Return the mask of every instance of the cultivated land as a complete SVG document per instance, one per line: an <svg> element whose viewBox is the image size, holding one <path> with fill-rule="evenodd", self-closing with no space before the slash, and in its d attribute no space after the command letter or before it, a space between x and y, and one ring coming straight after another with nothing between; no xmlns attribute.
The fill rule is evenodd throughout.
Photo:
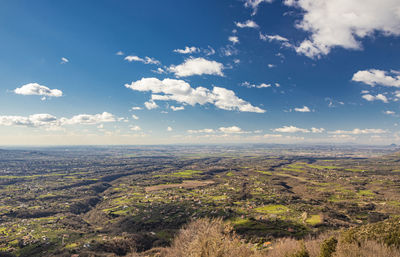
<svg viewBox="0 0 400 257"><path fill-rule="evenodd" d="M339 232L354 241L363 238L400 247L400 227L397 239L380 238L384 233L369 235L366 231L378 231L379 226L393 227L400 217L400 155L396 147L322 146L244 145L238 146L169 146L135 147L70 147L0 150L0 256L85 256L122 256L136 252L141 256L155 256L171 245L180 228L191 221L203 218L221 218L224 224L229 224L242 243L252 243L253 250L268 252L278 244L282 238L304 239Z"/></svg>

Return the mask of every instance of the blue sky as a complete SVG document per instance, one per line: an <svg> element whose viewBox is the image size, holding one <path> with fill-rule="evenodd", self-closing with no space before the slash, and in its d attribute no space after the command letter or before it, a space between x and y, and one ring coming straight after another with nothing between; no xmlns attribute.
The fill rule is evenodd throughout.
<svg viewBox="0 0 400 257"><path fill-rule="evenodd" d="M400 2L396 0L330 0L281 0L123 1L17 1L0 1L0 145L105 144L234 143L242 142L277 143L348 143L379 144L400 143L400 131L398 127L400 91Z"/></svg>

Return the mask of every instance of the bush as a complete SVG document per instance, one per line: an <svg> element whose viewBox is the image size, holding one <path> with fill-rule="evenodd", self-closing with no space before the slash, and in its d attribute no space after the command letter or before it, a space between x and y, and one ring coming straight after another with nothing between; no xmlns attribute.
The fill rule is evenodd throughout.
<svg viewBox="0 0 400 257"><path fill-rule="evenodd" d="M288 255L288 257L310 257L310 256L304 244L304 242L301 242L301 249L294 253L295 254Z"/></svg>
<svg viewBox="0 0 400 257"><path fill-rule="evenodd" d="M338 243L338 241L335 237L331 237L327 239L323 241L323 242L321 245L321 250L320 257L332 257L334 252L336 251L336 247Z"/></svg>
<svg viewBox="0 0 400 257"><path fill-rule="evenodd" d="M201 219L191 223L181 230L173 242L172 246L164 251L160 256L171 257L230 257L234 256L241 257L257 256L248 244L242 243L237 236L233 233L233 229L230 225L224 224L221 219Z"/></svg>

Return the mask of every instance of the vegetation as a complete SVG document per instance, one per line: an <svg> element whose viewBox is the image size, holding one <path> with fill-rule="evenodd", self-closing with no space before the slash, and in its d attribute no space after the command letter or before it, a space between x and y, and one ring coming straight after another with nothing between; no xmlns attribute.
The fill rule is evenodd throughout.
<svg viewBox="0 0 400 257"><path fill-rule="evenodd" d="M361 148L347 147L332 149L324 146L286 148L281 146L200 146L72 148L43 148L39 150L0 150L0 256L70 256L76 254L80 256L225 256L229 253L234 256L397 256L400 245L400 197L398 171L400 155L391 148Z"/></svg>

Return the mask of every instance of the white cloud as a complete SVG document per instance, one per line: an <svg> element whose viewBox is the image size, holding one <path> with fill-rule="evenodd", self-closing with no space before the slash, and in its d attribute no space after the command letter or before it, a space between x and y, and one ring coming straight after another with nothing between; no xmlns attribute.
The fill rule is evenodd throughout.
<svg viewBox="0 0 400 257"><path fill-rule="evenodd" d="M277 66L273 64L268 64L268 68L273 68Z"/></svg>
<svg viewBox="0 0 400 257"><path fill-rule="evenodd" d="M382 94L377 94L379 95L374 96L370 94L364 94L366 95L362 95L362 99L363 98L368 101L374 101L379 100L385 103L388 103L388 100L386 96Z"/></svg>
<svg viewBox="0 0 400 257"><path fill-rule="evenodd" d="M58 120L55 116L48 114L34 114L26 117L24 116L0 116L0 125L7 126L18 126L37 127L44 126L57 125Z"/></svg>
<svg viewBox="0 0 400 257"><path fill-rule="evenodd" d="M153 70L151 71L158 74L162 74L167 72L163 69L159 67L158 66L157 70Z"/></svg>
<svg viewBox="0 0 400 257"><path fill-rule="evenodd" d="M119 51L115 54L119 56L121 56L125 54L121 51Z"/></svg>
<svg viewBox="0 0 400 257"><path fill-rule="evenodd" d="M274 35L262 34L260 31L259 35L260 39L264 41L268 41L271 42L275 41L276 42L281 43L282 46L289 48L294 48L294 46L290 43L288 39L282 36L278 35ZM281 58L283 56L282 54Z"/></svg>
<svg viewBox="0 0 400 257"><path fill-rule="evenodd" d="M123 59L126 60L129 62L135 61L137 62L141 62L145 64L152 64L159 65L161 64L160 61L157 60L153 58L147 57L143 58L136 56L127 56Z"/></svg>
<svg viewBox="0 0 400 257"><path fill-rule="evenodd" d="M303 54L311 58L319 57L322 55L326 55L335 47L342 47L346 49L354 49L358 50L362 49L361 38L370 37L379 32L385 36L396 36L400 35L400 2L397 0L383 0L379 1L373 0L333 0L329 1L323 0L287 0L283 2L289 6L302 9L303 15L302 20L297 23L296 27L312 34L295 49L298 53Z"/></svg>
<svg viewBox="0 0 400 257"><path fill-rule="evenodd" d="M393 111L388 110L384 112L385 114L389 115L393 115L396 113Z"/></svg>
<svg viewBox="0 0 400 257"><path fill-rule="evenodd" d="M278 138L282 138L283 136L279 134L266 134L263 136L264 138L273 139Z"/></svg>
<svg viewBox="0 0 400 257"><path fill-rule="evenodd" d="M145 107L149 110L155 109L159 107L153 100L149 100L151 101L148 101L144 103Z"/></svg>
<svg viewBox="0 0 400 257"><path fill-rule="evenodd" d="M305 106L301 107L303 108L295 108L294 110L297 112L310 112L310 111L309 107Z"/></svg>
<svg viewBox="0 0 400 257"><path fill-rule="evenodd" d="M13 91L17 94L24 95L36 95L54 97L60 97L64 94L61 90L57 89L51 89L45 86L41 85L37 83L28 83L19 88L17 88Z"/></svg>
<svg viewBox="0 0 400 257"><path fill-rule="evenodd" d="M271 35L259 33L259 36L261 40L272 42L273 41L286 42L290 41L288 39L279 35Z"/></svg>
<svg viewBox="0 0 400 257"><path fill-rule="evenodd" d="M76 115L71 118L58 118L52 115L48 114L35 114L28 116L0 116L0 125L7 126L14 126L37 127L43 127L47 129L53 130L60 127L64 125L74 125L85 124L90 125L109 122L115 122L116 120L115 116L106 112L101 113L103 114L88 115L90 114L82 114Z"/></svg>
<svg viewBox="0 0 400 257"><path fill-rule="evenodd" d="M308 129L298 128L294 126L283 126L285 127L273 129L274 132L289 133L296 133L298 132L307 133L311 132Z"/></svg>
<svg viewBox="0 0 400 257"><path fill-rule="evenodd" d="M102 112L104 113L92 115L88 114L81 114L74 116L70 119L62 118L60 120L62 124L70 125L81 124L94 124L110 122L115 122L116 120L115 116L110 113L106 112Z"/></svg>
<svg viewBox="0 0 400 257"><path fill-rule="evenodd" d="M213 129L209 129L205 128L207 129L193 130L188 130L187 132L192 134L201 133L215 133L215 131Z"/></svg>
<svg viewBox="0 0 400 257"><path fill-rule="evenodd" d="M232 45L228 45L226 46L221 48L220 50L222 54L222 55L227 56L232 56L238 54L238 50Z"/></svg>
<svg viewBox="0 0 400 257"><path fill-rule="evenodd" d="M217 52L210 46L208 46L208 48L203 50L203 52L208 56L213 55Z"/></svg>
<svg viewBox="0 0 400 257"><path fill-rule="evenodd" d="M133 125L130 129L130 130L135 131L141 131L141 130L140 126L136 125L134 127Z"/></svg>
<svg viewBox="0 0 400 257"><path fill-rule="evenodd" d="M168 133L169 132L173 131L173 128L169 126L167 128Z"/></svg>
<svg viewBox="0 0 400 257"><path fill-rule="evenodd" d="M331 138L335 140L339 140L354 141L356 140L356 138L352 136L348 135L343 135L344 134L340 135L332 135L328 137Z"/></svg>
<svg viewBox="0 0 400 257"><path fill-rule="evenodd" d="M138 116L133 114L132 117L133 119L138 120L140 118Z"/></svg>
<svg viewBox="0 0 400 257"><path fill-rule="evenodd" d="M343 130L338 130L328 133L335 134L342 134L346 135L350 134L354 135L367 134L380 134L387 133L387 130L379 129L359 129L357 128L349 131Z"/></svg>
<svg viewBox="0 0 400 257"><path fill-rule="evenodd" d="M193 106L197 104L202 105L209 103L214 105L218 108L226 110L237 110L243 112L249 112L264 113L266 110L254 106L242 99L238 98L232 90L219 87L215 87L211 90L203 87L192 88L188 83L182 80L172 79L168 79L160 80L156 78L141 78L143 79L125 85L125 87L141 92L150 91L152 92L151 101L149 101L146 107L154 106L158 107L154 101L158 100L163 101L175 101L181 103L188 104Z"/></svg>
<svg viewBox="0 0 400 257"><path fill-rule="evenodd" d="M253 10L252 15L255 15L257 13L258 7L260 4L264 2L269 3L273 2L273 0L245 0L245 2L244 6L248 8L252 8Z"/></svg>
<svg viewBox="0 0 400 257"><path fill-rule="evenodd" d="M142 110L144 108L140 107L133 107L130 109L135 110Z"/></svg>
<svg viewBox="0 0 400 257"><path fill-rule="evenodd" d="M231 36L227 39L234 44L239 43L239 40L237 36Z"/></svg>
<svg viewBox="0 0 400 257"><path fill-rule="evenodd" d="M195 75L213 75L224 76L223 72L222 71L224 68L223 64L220 63L215 61L211 61L203 58L190 58L185 60L185 62L179 65L175 66L174 65L170 66L169 70L179 77L185 77Z"/></svg>
<svg viewBox="0 0 400 257"><path fill-rule="evenodd" d="M182 54L187 54L196 53L200 51L200 49L196 47L193 46L191 47L186 46L184 49L176 49L172 51Z"/></svg>
<svg viewBox="0 0 400 257"><path fill-rule="evenodd" d="M242 23L240 22L235 22L236 26L240 28L257 28L259 27L258 24L257 25L254 21L250 20L248 20Z"/></svg>
<svg viewBox="0 0 400 257"><path fill-rule="evenodd" d="M323 128L316 128L312 127L311 130L312 133L322 133L326 130Z"/></svg>
<svg viewBox="0 0 400 257"><path fill-rule="evenodd" d="M64 64L69 62L69 61L66 57L62 57L61 60L61 64Z"/></svg>
<svg viewBox="0 0 400 257"><path fill-rule="evenodd" d="M178 111L186 109L183 107L185 106L180 106L176 107L174 106L169 107L174 111Z"/></svg>
<svg viewBox="0 0 400 257"><path fill-rule="evenodd" d="M241 131L243 130L239 127L235 126L230 126L232 127L220 127L219 130L220 131L224 133L242 133L245 131Z"/></svg>
<svg viewBox="0 0 400 257"><path fill-rule="evenodd" d="M371 69L367 70L362 70L355 73L352 78L353 81L361 82L369 85L373 87L377 85L395 87L400 87L400 75L394 71L389 72L381 70L374 69Z"/></svg>
<svg viewBox="0 0 400 257"><path fill-rule="evenodd" d="M258 85L252 84L246 81L247 82L244 82L240 85L248 88L267 88L271 87L271 84L262 83Z"/></svg>

